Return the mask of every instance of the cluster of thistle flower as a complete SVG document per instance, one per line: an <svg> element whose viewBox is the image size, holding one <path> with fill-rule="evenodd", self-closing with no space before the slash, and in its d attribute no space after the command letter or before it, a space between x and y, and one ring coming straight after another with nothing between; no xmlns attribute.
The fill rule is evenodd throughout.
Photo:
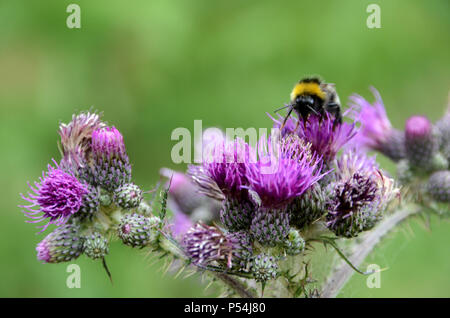
<svg viewBox="0 0 450 318"><path fill-rule="evenodd" d="M380 152L397 163L397 179L403 187L406 199L411 199L418 203L434 209L441 214L449 212L450 192L450 173L449 169L450 157L450 102L443 117L434 124L425 116L419 115L412 116L406 121L404 131L393 128L387 116L383 103L379 94L376 90L372 89L376 99L372 105L359 95L352 96L353 105L359 109L356 119L361 122L361 128L354 141L360 147Z"/></svg>
<svg viewBox="0 0 450 318"><path fill-rule="evenodd" d="M338 237L351 238L371 229L380 221L387 206L400 193L394 181L381 171L374 158L358 150L354 142L358 135L357 121L353 116L353 122L338 124L331 115L318 116L310 115L306 120L290 117L282 129L283 117L273 118L275 131L270 137L262 136L254 148L240 139L230 141L225 138L216 138L204 147L203 163L189 166L187 176L177 174L177 179L184 180L188 175L197 186L199 192L220 203L220 225L210 225L200 222L191 227L183 226L182 218L175 216L175 228L186 254L194 265L205 269L214 266L229 272L245 272L257 281L264 282L276 278L280 271L280 262L291 256L303 254L308 241L321 235L334 234ZM172 200L181 203L192 191L185 181L178 181L179 186L171 187ZM198 200L198 205L205 204Z"/></svg>
<svg viewBox="0 0 450 318"><path fill-rule="evenodd" d="M47 263L58 263L74 260L83 253L93 259L102 259L108 254L110 241L115 235L119 236L125 244L132 246L145 246L154 239L154 232L147 230L159 224L159 218L150 215L150 207L142 200L143 192L139 187L131 182L131 169L122 134L115 128L107 126L96 113L82 113L74 116L69 124L61 124L59 129L62 158L59 163L53 160L53 165L48 164L48 169L34 186L28 184L33 192L20 196L30 204L20 206L27 217L32 218L28 222L45 222L41 227L43 232L51 224L57 227L37 245L37 259Z"/></svg>

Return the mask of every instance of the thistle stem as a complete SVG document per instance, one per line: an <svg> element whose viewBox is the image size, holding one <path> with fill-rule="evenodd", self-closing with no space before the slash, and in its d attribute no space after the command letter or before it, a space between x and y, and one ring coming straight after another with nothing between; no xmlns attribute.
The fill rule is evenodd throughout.
<svg viewBox="0 0 450 318"><path fill-rule="evenodd" d="M240 282L236 279L230 276L225 273L211 272L214 275L233 290L234 291L241 297L244 298L256 298L256 296L252 292L245 288L245 286Z"/></svg>
<svg viewBox="0 0 450 318"><path fill-rule="evenodd" d="M355 266L359 266L371 252L381 239L403 221L409 217L421 211L421 207L415 204L407 204L387 217L374 229L365 236L361 242L354 246L352 255L348 258ZM322 289L321 297L326 298L335 298L341 290L352 276L355 271L346 263L342 263L331 275L325 284Z"/></svg>

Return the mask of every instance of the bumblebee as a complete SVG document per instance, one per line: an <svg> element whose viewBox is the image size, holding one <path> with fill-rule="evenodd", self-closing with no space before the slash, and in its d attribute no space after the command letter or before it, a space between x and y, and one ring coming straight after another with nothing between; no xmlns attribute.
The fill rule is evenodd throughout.
<svg viewBox="0 0 450 318"><path fill-rule="evenodd" d="M299 81L294 87L290 96L290 103L284 107L283 107L275 111L278 111L284 108L290 108L281 127L282 130L289 116L291 115L292 111L296 112L299 118L306 120L311 113L322 116L327 112L333 115L335 119L334 124L338 124L342 123L341 107L339 97L335 89L335 85L330 83L324 83L319 78L313 77L311 78L305 78Z"/></svg>

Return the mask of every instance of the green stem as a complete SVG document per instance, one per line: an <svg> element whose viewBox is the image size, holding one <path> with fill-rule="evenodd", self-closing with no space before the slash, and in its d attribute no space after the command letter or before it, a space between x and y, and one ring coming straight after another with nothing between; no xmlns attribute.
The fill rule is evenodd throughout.
<svg viewBox="0 0 450 318"><path fill-rule="evenodd" d="M404 220L413 215L420 212L422 210L421 206L414 204L407 204L400 209L388 216L376 227L365 235L362 241L354 247L354 251L349 258L349 261L356 266L359 266L370 253L383 237L391 231ZM345 263L340 266L334 271L322 288L321 297L326 298L335 298L341 290L352 276L354 274L354 270Z"/></svg>

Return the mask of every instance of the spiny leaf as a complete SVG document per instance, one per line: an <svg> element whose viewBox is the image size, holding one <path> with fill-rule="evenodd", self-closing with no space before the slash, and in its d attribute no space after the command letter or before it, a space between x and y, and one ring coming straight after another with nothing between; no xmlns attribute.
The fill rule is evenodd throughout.
<svg viewBox="0 0 450 318"><path fill-rule="evenodd" d="M104 270L105 268L106 273L109 278L111 282L112 285L113 283L112 276L110 272L106 263L106 261L104 257L102 259L102 263Z"/></svg>

